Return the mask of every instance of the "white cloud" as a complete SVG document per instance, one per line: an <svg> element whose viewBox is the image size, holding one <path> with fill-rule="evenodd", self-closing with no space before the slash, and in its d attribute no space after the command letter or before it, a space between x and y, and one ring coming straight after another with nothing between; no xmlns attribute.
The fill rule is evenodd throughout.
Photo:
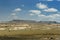
<svg viewBox="0 0 60 40"><path fill-rule="evenodd" d="M45 21L57 21L59 20L56 20L60 18L60 14L52 14L47 16L43 14L41 14L37 16L41 19L38 20Z"/></svg>
<svg viewBox="0 0 60 40"><path fill-rule="evenodd" d="M12 19L18 19L18 16L14 15L16 16L12 16Z"/></svg>
<svg viewBox="0 0 60 40"><path fill-rule="evenodd" d="M43 14L37 15L40 17L49 17L53 18L60 17L60 14L52 14L47 16Z"/></svg>
<svg viewBox="0 0 60 40"><path fill-rule="evenodd" d="M48 8L47 5L41 3L37 3L36 6L40 9L44 9Z"/></svg>
<svg viewBox="0 0 60 40"><path fill-rule="evenodd" d="M37 16L39 17L44 17L46 15L41 14L39 15Z"/></svg>
<svg viewBox="0 0 60 40"><path fill-rule="evenodd" d="M28 14L32 16L35 14L30 13L32 14Z"/></svg>
<svg viewBox="0 0 60 40"><path fill-rule="evenodd" d="M19 8L17 8L12 11L16 12L19 12L23 9Z"/></svg>
<svg viewBox="0 0 60 40"><path fill-rule="evenodd" d="M54 8L47 8L49 9L45 9L42 11L49 12L57 12L58 10Z"/></svg>
<svg viewBox="0 0 60 40"><path fill-rule="evenodd" d="M10 14L13 16L14 16L17 14L15 13Z"/></svg>
<svg viewBox="0 0 60 40"><path fill-rule="evenodd" d="M39 9L43 9L43 11L48 12L56 12L59 11L55 8L50 8L46 5L41 3L37 3L36 5ZM48 0L50 1L52 0Z"/></svg>
<svg viewBox="0 0 60 40"><path fill-rule="evenodd" d="M38 0L41 1L55 1L53 0Z"/></svg>
<svg viewBox="0 0 60 40"><path fill-rule="evenodd" d="M46 0L49 1L54 1L52 0Z"/></svg>
<svg viewBox="0 0 60 40"><path fill-rule="evenodd" d="M36 6L40 9L42 9L42 11L40 10L29 10L30 15L33 16L37 16L36 19L36 20L45 21L59 21L60 19L60 13L59 15L60 12L55 8L50 8L46 5L41 3L37 3ZM44 12L49 12L47 13L54 12L55 12L55 14L45 15ZM51 1L53 0L48 0ZM43 11L43 15L42 13Z"/></svg>
<svg viewBox="0 0 60 40"><path fill-rule="evenodd" d="M51 16L59 17L60 15L60 14L55 14Z"/></svg>
<svg viewBox="0 0 60 40"><path fill-rule="evenodd" d="M13 10L13 14L12 12L11 15L12 19L18 19L18 14L17 16L18 12L19 12L23 9L20 8L17 8Z"/></svg>
<svg viewBox="0 0 60 40"><path fill-rule="evenodd" d="M39 10L30 10L28 11L33 14L30 15L34 14L38 14L37 15L41 13L41 11Z"/></svg>
<svg viewBox="0 0 60 40"><path fill-rule="evenodd" d="M41 14L37 16L43 19L48 18L52 18L52 16L51 15L47 16L43 14Z"/></svg>
<svg viewBox="0 0 60 40"><path fill-rule="evenodd" d="M16 13L11 13L11 17L13 18L10 19L18 19L18 17Z"/></svg>

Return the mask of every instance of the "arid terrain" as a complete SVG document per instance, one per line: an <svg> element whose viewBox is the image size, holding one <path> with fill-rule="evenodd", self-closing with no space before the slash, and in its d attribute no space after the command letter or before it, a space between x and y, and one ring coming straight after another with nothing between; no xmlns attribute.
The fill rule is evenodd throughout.
<svg viewBox="0 0 60 40"><path fill-rule="evenodd" d="M0 40L60 40L60 24L49 24L45 23L47 24L43 23L0 23Z"/></svg>

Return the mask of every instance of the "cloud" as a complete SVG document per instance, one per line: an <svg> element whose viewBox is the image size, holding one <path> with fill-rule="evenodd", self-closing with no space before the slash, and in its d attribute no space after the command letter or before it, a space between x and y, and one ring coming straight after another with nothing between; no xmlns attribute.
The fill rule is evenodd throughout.
<svg viewBox="0 0 60 40"><path fill-rule="evenodd" d="M18 18L17 14L23 10L21 8L17 8L11 11L14 11L11 13L12 19L18 19Z"/></svg>
<svg viewBox="0 0 60 40"><path fill-rule="evenodd" d="M41 1L55 1L53 0L38 0Z"/></svg>
<svg viewBox="0 0 60 40"><path fill-rule="evenodd" d="M10 17L12 18L10 19L18 19L18 17L16 13L11 13Z"/></svg>
<svg viewBox="0 0 60 40"><path fill-rule="evenodd" d="M41 11L39 10L30 10L28 11L33 14L30 15L36 14L37 14L37 15L41 13Z"/></svg>
<svg viewBox="0 0 60 40"><path fill-rule="evenodd" d="M32 14L28 14L32 16L35 14L30 13Z"/></svg>
<svg viewBox="0 0 60 40"><path fill-rule="evenodd" d="M40 9L42 9L42 11L40 10L29 10L31 16L38 16L39 19L37 20L46 21L53 21L60 17L60 14L58 14L58 10L55 8L50 8L46 5L41 3L37 3L36 6ZM49 13L52 12L56 12L56 14L45 15L44 13L42 15L42 12L49 12Z"/></svg>
<svg viewBox="0 0 60 40"><path fill-rule="evenodd" d="M37 16L41 19L38 20L45 21L60 21L58 19L60 18L60 14L52 14L47 16L43 14L41 14Z"/></svg>
<svg viewBox="0 0 60 40"><path fill-rule="evenodd" d="M12 11L14 12L19 12L23 9L19 8L17 8Z"/></svg>
<svg viewBox="0 0 60 40"><path fill-rule="evenodd" d="M15 13L10 14L13 16L14 16L17 14Z"/></svg>
<svg viewBox="0 0 60 40"><path fill-rule="evenodd" d="M46 0L49 1L54 1L52 0Z"/></svg>
<svg viewBox="0 0 60 40"><path fill-rule="evenodd" d="M48 8L47 5L40 3L38 3L36 4L37 8L41 9L45 9Z"/></svg>
<svg viewBox="0 0 60 40"><path fill-rule="evenodd" d="M52 17L59 17L60 15L60 14L53 14Z"/></svg>
<svg viewBox="0 0 60 40"><path fill-rule="evenodd" d="M39 14L41 15L38 15L38 17L42 17L49 18L55 18L60 17L60 14L52 14L47 16L43 14Z"/></svg>
<svg viewBox="0 0 60 40"><path fill-rule="evenodd" d="M49 9L45 9L42 11L49 12L57 12L58 10L54 8L47 8Z"/></svg>
<svg viewBox="0 0 60 40"><path fill-rule="evenodd" d="M59 11L55 8L50 8L46 5L41 3L37 3L36 5L39 9L43 9L43 11L48 12L56 12ZM51 1L52 0L50 0L50 1Z"/></svg>
<svg viewBox="0 0 60 40"><path fill-rule="evenodd" d="M14 15L16 16L12 16L12 19L18 19L18 16Z"/></svg>
<svg viewBox="0 0 60 40"><path fill-rule="evenodd" d="M51 15L47 16L43 14L41 14L37 16L45 19L46 18L52 18L52 16Z"/></svg>

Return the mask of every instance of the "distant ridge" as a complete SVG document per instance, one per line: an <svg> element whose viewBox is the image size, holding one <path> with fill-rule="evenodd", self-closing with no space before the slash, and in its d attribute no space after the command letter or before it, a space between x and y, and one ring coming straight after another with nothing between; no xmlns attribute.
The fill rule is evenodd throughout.
<svg viewBox="0 0 60 40"><path fill-rule="evenodd" d="M37 21L39 22L32 20L12 20L8 22L13 23L42 23L53 24L58 24L58 22L54 21Z"/></svg>
<svg viewBox="0 0 60 40"><path fill-rule="evenodd" d="M12 20L8 22L12 23L36 23L36 21L32 20Z"/></svg>
<svg viewBox="0 0 60 40"><path fill-rule="evenodd" d="M43 23L54 24L58 24L58 22L54 21L39 21L39 23Z"/></svg>
<svg viewBox="0 0 60 40"><path fill-rule="evenodd" d="M41 21L29 20L13 20L9 21L1 22L2 23L37 23L48 24L60 24L60 23L59 23L55 21Z"/></svg>

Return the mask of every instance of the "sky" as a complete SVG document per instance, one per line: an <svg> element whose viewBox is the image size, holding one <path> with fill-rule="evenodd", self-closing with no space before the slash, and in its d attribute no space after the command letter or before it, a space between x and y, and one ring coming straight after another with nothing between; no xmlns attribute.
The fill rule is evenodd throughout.
<svg viewBox="0 0 60 40"><path fill-rule="evenodd" d="M0 21L6 21L16 19L26 20L30 20L43 21L56 21L60 22L60 0L0 0Z"/></svg>

